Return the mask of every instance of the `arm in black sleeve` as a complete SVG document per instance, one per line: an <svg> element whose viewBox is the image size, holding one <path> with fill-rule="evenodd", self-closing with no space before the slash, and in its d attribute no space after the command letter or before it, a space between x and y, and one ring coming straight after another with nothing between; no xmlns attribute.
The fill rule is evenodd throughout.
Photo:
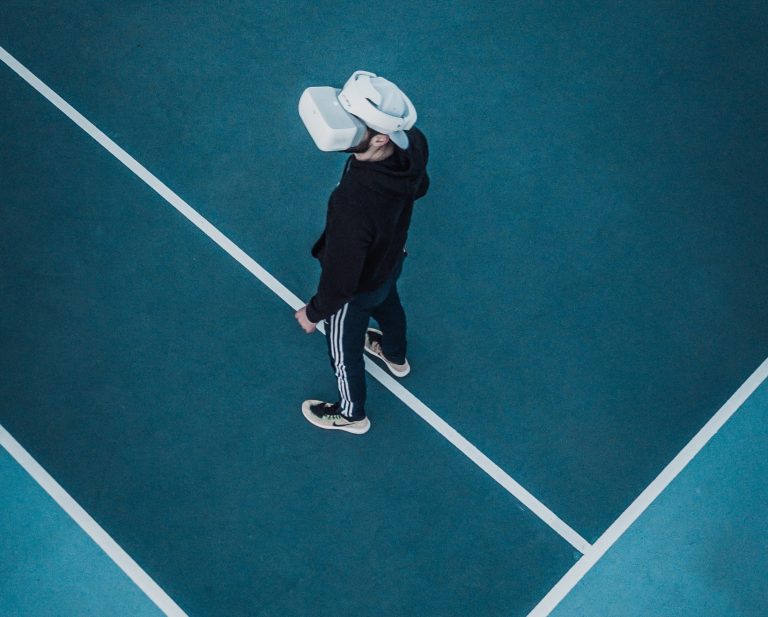
<svg viewBox="0 0 768 617"><path fill-rule="evenodd" d="M325 233L325 244L322 257L322 271L317 291L308 304L306 310L307 317L311 322L316 323L331 316L352 298L357 289L371 239L358 208L337 201L329 213Z"/></svg>

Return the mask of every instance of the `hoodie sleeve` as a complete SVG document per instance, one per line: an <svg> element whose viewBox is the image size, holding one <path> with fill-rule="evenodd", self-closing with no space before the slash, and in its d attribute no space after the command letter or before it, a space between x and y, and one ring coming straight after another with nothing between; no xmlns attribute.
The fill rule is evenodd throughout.
<svg viewBox="0 0 768 617"><path fill-rule="evenodd" d="M429 157L429 152L428 143L422 132L419 132L419 134L423 159L423 173L413 199L417 200L423 197L428 191L430 183L430 179L427 173L426 168Z"/></svg>
<svg viewBox="0 0 768 617"><path fill-rule="evenodd" d="M429 187L430 180L428 175L425 170L418 187L416 191L414 199L418 200L424 196L427 192Z"/></svg>
<svg viewBox="0 0 768 617"><path fill-rule="evenodd" d="M371 240L371 235L361 218L359 209L337 198L328 215L325 232L325 241L321 262L322 270L317 291L308 304L306 310L307 317L311 322L316 323L331 316L352 298L357 288Z"/></svg>

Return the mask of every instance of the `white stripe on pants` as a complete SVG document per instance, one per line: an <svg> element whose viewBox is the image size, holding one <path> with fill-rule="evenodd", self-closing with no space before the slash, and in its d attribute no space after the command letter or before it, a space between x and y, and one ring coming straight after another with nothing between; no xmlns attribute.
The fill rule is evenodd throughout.
<svg viewBox="0 0 768 617"><path fill-rule="evenodd" d="M343 335L344 321L347 313L348 303L328 319L330 323L331 352L334 363L334 369L337 377L338 387L341 399L341 407L342 411L345 416L352 416L354 410L350 394L349 387L344 360L343 343Z"/></svg>

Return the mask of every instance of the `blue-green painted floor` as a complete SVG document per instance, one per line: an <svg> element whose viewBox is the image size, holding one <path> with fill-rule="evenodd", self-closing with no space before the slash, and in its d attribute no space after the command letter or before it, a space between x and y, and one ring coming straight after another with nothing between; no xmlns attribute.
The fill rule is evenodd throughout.
<svg viewBox="0 0 768 617"><path fill-rule="evenodd" d="M5 450L0 448L0 554L0 615L7 617L82 617L111 616L156 617L163 614Z"/></svg>
<svg viewBox="0 0 768 617"><path fill-rule="evenodd" d="M682 473L606 554L553 613L553 617L601 616L606 617L724 617L764 617L768 612L768 588L765 583L768 570L768 540L764 528L768 512L768 384L764 382Z"/></svg>
<svg viewBox="0 0 768 617"><path fill-rule="evenodd" d="M680 617L688 615L703 617L763 617L768 600L764 577L768 569L768 541L761 530L768 513L768 384L763 384L747 402L552 613L553 617ZM0 454L0 494L4 495L4 507L0 512L0 613L8 616L85 615L131 615L137 617L160 614L153 605L3 450Z"/></svg>
<svg viewBox="0 0 768 617"><path fill-rule="evenodd" d="M323 226L325 201L345 158L316 151L297 117L296 102L304 86L339 83L356 68L376 70L401 84L419 109L419 124L430 140L432 188L415 212L402 291L410 326L408 388L588 540L597 538L759 365L768 351L768 119L766 86L768 9L756 3L570 5L494 2L391 2L387 28L370 30L382 18L379 5L354 2L186 2L7 1L0 21L1 44L303 299L312 295L319 271L307 251ZM578 557L561 539L377 384L371 385L372 432L360 441L330 438L306 424L297 409L304 398L334 396L323 340L300 333L287 307L5 66L0 69L0 421L176 600L193 615L432 614L523 615Z"/></svg>

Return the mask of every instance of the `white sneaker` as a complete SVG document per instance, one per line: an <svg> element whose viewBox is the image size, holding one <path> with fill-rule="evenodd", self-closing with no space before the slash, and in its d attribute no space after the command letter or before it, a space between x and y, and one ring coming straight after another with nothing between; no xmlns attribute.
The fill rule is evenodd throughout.
<svg viewBox="0 0 768 617"><path fill-rule="evenodd" d="M353 420L342 415L338 403L329 403L318 400L305 400L302 405L302 413L309 422L323 429L340 430L355 434L364 434L369 430L371 425L370 420L366 417L359 420Z"/></svg>
<svg viewBox="0 0 768 617"><path fill-rule="evenodd" d="M386 365L389 370L395 377L402 378L409 374L410 370L410 366L406 358L403 364L396 364L390 361L383 355L381 347L382 335L382 331L372 328L368 328L366 332L365 345L365 350L372 355L382 360Z"/></svg>

